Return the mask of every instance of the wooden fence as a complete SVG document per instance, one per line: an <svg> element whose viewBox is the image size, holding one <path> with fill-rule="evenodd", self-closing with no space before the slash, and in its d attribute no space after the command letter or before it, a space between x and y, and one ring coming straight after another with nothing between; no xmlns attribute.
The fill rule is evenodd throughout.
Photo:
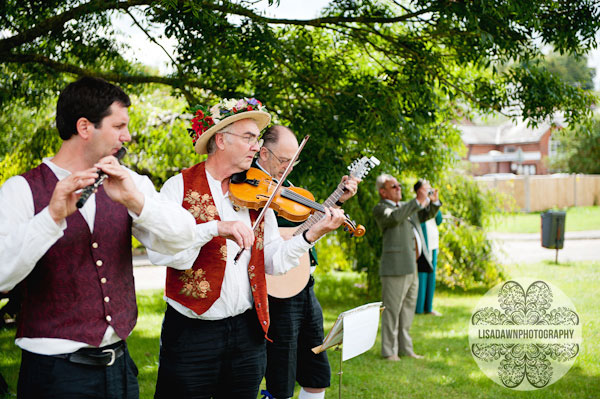
<svg viewBox="0 0 600 399"><path fill-rule="evenodd" d="M475 179L479 185L488 189L494 189L505 194L510 198L514 199L514 205L518 210L527 212L540 211L552 208L560 208L574 206L591 206L600 204L600 175L566 174L557 174L553 175L541 175L506 177L476 177ZM510 208L511 204L507 202L506 209Z"/></svg>

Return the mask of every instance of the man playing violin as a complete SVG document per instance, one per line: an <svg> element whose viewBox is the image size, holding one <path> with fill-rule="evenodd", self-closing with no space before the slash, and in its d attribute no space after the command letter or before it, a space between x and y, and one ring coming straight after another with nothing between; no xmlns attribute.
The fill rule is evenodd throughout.
<svg viewBox="0 0 600 399"><path fill-rule="evenodd" d="M275 398L289 398L293 396L296 380L301 387L299 399L317 399L324 398L326 388L330 386L331 373L326 351L314 355L311 348L322 344L324 337L322 309L313 289L314 281L312 274L317 265L316 251L312 247L309 252L311 268L311 275L307 284L301 292L289 298L280 298L269 296L271 323L269 335L273 342L267 342L267 367L265 376L269 395ZM298 148L298 142L293 132L287 127L276 125L269 128L263 135L264 143L255 162L255 166L277 179L281 179ZM336 204L337 208L356 193L359 178L343 176L342 183L345 187L345 191ZM278 216L277 220L280 227L290 227L299 225ZM283 185L290 186L287 180Z"/></svg>
<svg viewBox="0 0 600 399"><path fill-rule="evenodd" d="M268 209L254 232L252 228L260 212L234 206L229 192L230 176L249 169L253 158L260 149L259 133L270 121L270 116L256 99L224 100L211 108L199 107L192 121L192 134L197 154L208 154L207 159L168 180L160 192L183 205L197 219L196 240L189 242L189 248L174 256L150 252L150 258L155 264L168 265L165 294L167 308L162 327L158 377L155 398L256 398L266 365L265 339L270 324L265 275L283 273L298 265L298 258L313 246L315 241L328 232L337 229L344 221L343 211L336 209L326 209L324 218L304 234L285 241L279 235L274 211ZM246 249L238 260L233 261L240 248Z"/></svg>

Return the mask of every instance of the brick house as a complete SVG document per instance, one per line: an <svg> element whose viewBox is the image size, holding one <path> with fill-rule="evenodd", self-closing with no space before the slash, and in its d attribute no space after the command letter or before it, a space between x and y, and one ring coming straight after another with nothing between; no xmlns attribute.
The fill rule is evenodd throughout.
<svg viewBox="0 0 600 399"><path fill-rule="evenodd" d="M497 126L479 126L463 123L456 126L461 133L462 140L468 150L466 159L473 164L472 172L474 176L479 176L492 173L513 173L519 175L539 175L548 174L547 157L556 152L557 142L552 140L552 134L557 129L562 128L564 124L560 120L555 120L551 123L547 122L541 123L536 127L529 127L523 120L516 123L509 121Z"/></svg>

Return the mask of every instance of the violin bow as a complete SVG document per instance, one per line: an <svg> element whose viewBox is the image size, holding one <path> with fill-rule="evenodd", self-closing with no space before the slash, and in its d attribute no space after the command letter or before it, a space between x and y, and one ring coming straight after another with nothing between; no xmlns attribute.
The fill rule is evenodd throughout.
<svg viewBox="0 0 600 399"><path fill-rule="evenodd" d="M306 143L310 137L310 135L306 135L300 144L298 149L289 163L282 177L278 182L276 186L264 207L255 222L252 228L253 231L256 231L256 229L264 217L265 212L266 212L283 183L291 171L292 166L299 156L299 155ZM235 256L234 261L236 265L239 258L245 249L242 247Z"/></svg>

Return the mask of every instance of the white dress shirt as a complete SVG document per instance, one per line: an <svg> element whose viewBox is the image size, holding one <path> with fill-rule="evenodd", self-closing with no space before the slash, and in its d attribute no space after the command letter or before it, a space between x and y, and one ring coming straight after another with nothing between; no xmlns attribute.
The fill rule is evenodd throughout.
<svg viewBox="0 0 600 399"><path fill-rule="evenodd" d="M253 306L253 299L250 286L247 269L250 258L250 250L244 250L236 265L234 258L240 248L233 240L227 240L227 255L226 266L220 296L207 311L199 315L190 309L165 296L165 300L176 310L187 317L209 320L216 320L241 314ZM272 209L268 209L265 215L264 246L265 272L272 275L281 274L298 265L300 256L314 245L307 243L301 235L285 241L280 236L275 215ZM165 255L152 251L148 251L149 257L153 264L169 266L179 270L184 270L192 267L203 245L218 236L217 221L211 221L197 225L196 241L191 243L188 249L174 256ZM209 187L221 221L240 221L252 228L249 212L247 208L242 208L236 211L229 197L229 193L222 193L221 182L216 180L206 171ZM166 181L160 194L182 205L184 194L183 176L179 174Z"/></svg>
<svg viewBox="0 0 600 399"><path fill-rule="evenodd" d="M428 219L426 222L427 241L429 250L431 251L439 249L439 231L437 223L434 216L434 218Z"/></svg>
<svg viewBox="0 0 600 399"><path fill-rule="evenodd" d="M23 176L13 176L0 189L0 291L9 291L28 276L39 260L64 234L67 224L64 219L58 226L52 218L47 207L34 216L33 196L29 185ZM161 198L148 178L125 168L130 174L136 186L144 194L144 206L139 216L129 212L133 220L132 233L140 242L148 248L167 253L176 253L185 248L184 243L195 239L195 221L192 215L180 206ZM19 338L14 342L21 348L31 352L47 355L73 352L83 347L90 347L85 343L64 339L48 338ZM83 207L78 210L86 221L92 233L96 210L95 194L92 194ZM43 160L60 181L72 174L53 163L48 157ZM121 340L112 327L108 326L100 346L104 346Z"/></svg>

